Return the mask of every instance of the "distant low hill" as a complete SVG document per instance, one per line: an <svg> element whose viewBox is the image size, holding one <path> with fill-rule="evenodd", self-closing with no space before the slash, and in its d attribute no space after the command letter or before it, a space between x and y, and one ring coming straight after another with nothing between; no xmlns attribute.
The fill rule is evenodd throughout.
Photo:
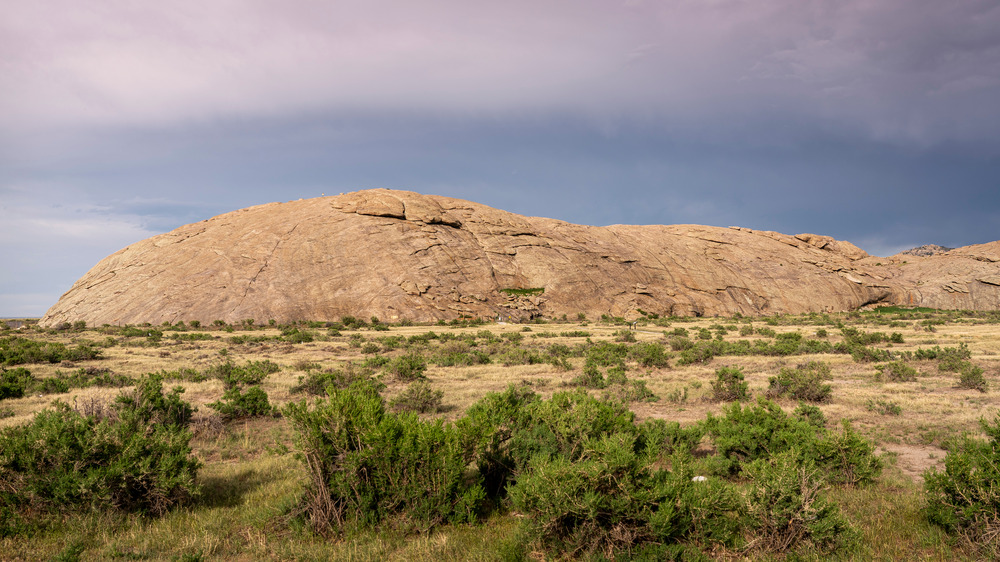
<svg viewBox="0 0 1000 562"><path fill-rule="evenodd" d="M521 216L468 201L403 191L377 189L321 198L269 204L235 211L140 241L100 261L50 309L40 323L47 325L83 320L90 325L176 322L333 320L348 315L367 319L429 321L467 317L513 318L598 316L764 314L844 311L879 304L984 310L1000 308L1000 242L955 249L943 254L872 257L851 243L816 234L787 235L775 232L691 225L583 226L552 219Z"/></svg>
<svg viewBox="0 0 1000 562"><path fill-rule="evenodd" d="M948 252L956 248L947 247L934 244L929 244L916 247L905 251L899 252L900 255L907 255L925 257Z"/></svg>

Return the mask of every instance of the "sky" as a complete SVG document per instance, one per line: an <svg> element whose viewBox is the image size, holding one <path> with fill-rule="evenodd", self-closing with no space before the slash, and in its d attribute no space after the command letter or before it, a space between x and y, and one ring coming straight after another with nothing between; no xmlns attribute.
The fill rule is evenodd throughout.
<svg viewBox="0 0 1000 562"><path fill-rule="evenodd" d="M0 317L39 317L97 261L138 240L245 206L379 187L458 197L514 212L584 224L700 224L831 235L882 257L923 243L959 247L1000 239L1000 3L992 0L508 0L499 3L462 0L174 0L156 3L121 0L0 0L0 313Z"/></svg>

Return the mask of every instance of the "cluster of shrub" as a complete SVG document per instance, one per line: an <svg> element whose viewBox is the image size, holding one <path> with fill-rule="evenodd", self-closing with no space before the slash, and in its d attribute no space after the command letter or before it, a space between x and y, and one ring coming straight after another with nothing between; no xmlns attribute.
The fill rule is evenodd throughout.
<svg viewBox="0 0 1000 562"><path fill-rule="evenodd" d="M200 463L191 453L189 424L194 409L180 398L180 387L164 394L159 377L145 377L133 389L122 392L111 404L92 407L85 414L57 401L56 407L37 413L30 424L0 430L0 537L27 532L38 518L57 517L67 510L107 509L158 515L198 495L196 476Z"/></svg>
<svg viewBox="0 0 1000 562"><path fill-rule="evenodd" d="M63 343L40 341L20 336L10 336L0 338L0 365L9 366L36 363L60 363L64 361L80 361L98 359L102 358L102 352L97 346L90 342L82 342L74 346L68 346Z"/></svg>
<svg viewBox="0 0 1000 562"><path fill-rule="evenodd" d="M55 376L40 379L32 375L30 370L22 367L11 369L0 368L0 400L11 398L20 398L27 395L36 394L55 394L69 392L71 388L102 387L124 387L134 384L134 379L125 375L112 374L108 369L92 367L80 368L71 373L64 373L57 371Z"/></svg>
<svg viewBox="0 0 1000 562"><path fill-rule="evenodd" d="M266 392L261 385L267 376L280 370L280 366L268 360L250 361L241 366L228 361L205 370L204 376L217 378L223 382L224 392L220 400L206 405L217 411L224 421L270 415L275 411Z"/></svg>
<svg viewBox="0 0 1000 562"><path fill-rule="evenodd" d="M869 356L888 357L886 350L871 348L845 336L845 340L835 345L824 339L805 338L800 332L777 333L768 328L758 328L755 333L774 339L770 341L765 339L749 340L744 339L731 341L718 338L712 339L710 333L708 338L701 337L697 340L688 339L688 330L684 328L677 328L664 334L673 351L678 352L677 365L685 365L710 362L716 356L786 356L808 354L835 353L849 353L859 361L869 360Z"/></svg>
<svg viewBox="0 0 1000 562"><path fill-rule="evenodd" d="M605 554L644 554L669 558L711 550L782 552L807 546L825 552L847 546L852 532L836 507L824 499L823 491L829 484L865 485L877 478L882 466L871 445L845 424L840 433L826 430L818 410L789 416L766 399L745 407L735 403L722 415L688 428L658 419L635 424L634 415L618 400L592 397L582 390L558 392L546 401L522 386L487 395L455 423L422 420L414 414L390 412L376 386L362 379L345 388L329 387L326 399L290 404L284 411L293 424L312 480L302 502L303 514L318 532L341 533L357 527L388 524L423 531L444 523L475 521L498 509L513 509L525 516L522 535L504 548L522 552L535 542L556 555ZM690 454L707 435L718 453L699 459Z"/></svg>

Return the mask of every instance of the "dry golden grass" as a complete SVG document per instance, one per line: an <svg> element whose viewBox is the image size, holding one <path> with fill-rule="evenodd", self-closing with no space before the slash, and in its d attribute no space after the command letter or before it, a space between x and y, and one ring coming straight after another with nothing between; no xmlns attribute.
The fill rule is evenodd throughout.
<svg viewBox="0 0 1000 562"><path fill-rule="evenodd" d="M972 360L985 368L990 387L987 393L955 388L957 374L938 371L934 361L912 361L920 374L917 382L876 382L874 363L855 363L848 354L823 354L782 357L754 356L723 356L704 364L652 369L631 368L629 377L643 380L660 400L631 404L638 417L694 422L725 405L707 401L716 369L722 366L740 366L753 396L763 396L770 378L782 369L811 361L824 361L832 367L832 401L819 405L829 421L848 418L859 430L883 444L940 447L942 439L965 432L978 432L978 420L999 405L1000 325L950 322L935 332L852 323L864 331L902 332L906 343L891 345L893 351L908 351L935 346L953 347L965 342L973 354ZM237 364L267 359L279 364L283 370L268 377L263 386L276 406L302 398L289 392L313 363L324 369L339 368L349 361L359 363L370 357L348 343L354 333L371 342L385 336L409 337L432 331L441 334L477 333L485 329L496 334L518 333L524 336L520 346L544 348L556 343L573 346L585 341L584 337L563 337L558 334L579 329L590 333L590 340L611 340L624 327L588 324L532 324L528 333L522 325L502 324L465 328L434 326L393 327L389 332L345 331L339 337L327 337L318 329L321 341L294 345L281 342L233 346L228 338L245 333L267 336L280 335L276 328L234 333L204 330L215 339L190 342L171 341L169 331L157 347L115 346L104 349L104 359L67 365L27 365L36 377L45 378L91 366L134 377L153 372L189 368L201 371L227 360ZM507 366L492 364L445 368L430 364L426 375L433 387L444 391L445 417L454 418L487 393L500 391L512 384L528 384L543 397L568 387L583 366L581 358L571 358L572 371L560 370L548 364ZM118 389L86 388L64 394L27 397L3 402L14 414L0 421L0 427L22 423L57 399L69 403L114 397ZM212 379L201 382L182 382L185 399L206 413L205 405L219 399L224 391L220 382ZM89 330L81 333L59 334L30 333L30 337L69 344L80 339L100 341L108 336ZM882 399L897 403L903 411L899 416L880 415L867 409L870 401ZM648 325L634 333L638 341L665 341L663 329ZM690 330L693 339L698 329L720 324L720 320L708 318L673 324ZM799 332L810 338L820 326L802 325L768 326L778 332ZM386 397L396 396L407 385L387 377ZM724 339L762 339L758 335L743 337L731 330ZM839 331L827 325L832 344L840 340ZM778 400L787 410L796 407L792 400ZM128 344L145 338L118 338ZM405 353L400 349L383 354L390 356ZM764 327L758 320L753 326Z"/></svg>
<svg viewBox="0 0 1000 562"><path fill-rule="evenodd" d="M639 419L660 418L688 424L721 412L726 405L708 400L716 369L725 365L741 367L753 397L763 396L771 378L782 369L817 360L831 365L832 398L819 406L831 426L844 417L888 455L890 467L879 486L865 490L840 490L836 498L862 531L866 546L848 559L955 559L966 555L947 546L945 538L935 528L918 525L920 473L944 460L943 443L951 436L979 432L978 419L995 416L1000 400L1000 325L953 320L929 333L914 320L901 327L888 327L838 315L833 316L864 331L901 332L906 343L875 346L900 351L967 344L990 385L987 393L956 388L957 374L938 371L936 361L910 361L920 374L915 382L878 382L874 363L855 363L848 354L716 357L708 363L647 369L631 363L628 378L643 381L659 400L630 404ZM285 514L302 489L306 473L295 457L292 430L281 417L222 424L208 404L220 399L224 388L219 380L167 382L185 387L184 399L196 406L194 451L205 464L200 476L207 495L191 508L177 510L155 521L125 515L109 521L95 514L73 522L79 529L59 528L39 540L4 539L0 546L11 559L30 559L54 557L76 541L85 544L89 558L136 556L166 560L198 553L207 559L315 559L380 560L496 559L490 546L516 531L517 518L496 516L480 528L458 527L427 536L412 537L372 534L333 544L290 528ZM189 342L171 340L169 331L157 346L143 346L145 338L115 338L119 344L103 350L104 359L56 365L25 365L35 377L46 378L88 367L105 368L118 375L138 377L146 373L190 369L200 372L220 363L271 360L282 367L262 384L274 405L306 398L290 391L312 368L335 369L371 358L350 342L353 335L372 343L382 337L469 333L522 334L521 347L543 350L555 343L575 347L589 338L559 335L573 330L589 331L591 341L613 341L622 326L569 323L530 325L491 325L472 327L415 326L395 327L388 331L345 331L335 338L318 329L315 342L298 344L271 341L252 345L233 345L229 338L243 334L278 336L277 328L233 333L202 329L214 339ZM433 388L443 390L444 419L455 419L477 400L512 384L527 384L544 397L573 386L571 380L582 372L583 358L571 357L571 372L546 364L505 366L497 363L445 368L430 362L425 375ZM84 388L66 393L4 400L0 405L12 414L0 421L0 427L22 424L57 399L70 404L112 400L120 388ZM841 340L838 329L793 319L790 324L767 326L778 332L798 332L811 339L823 327L831 344ZM108 336L92 329L76 333L52 334L28 330L25 336L69 344L76 340L104 341ZM694 340L698 329L718 324L744 326L746 319L708 319L674 322L673 326L689 329ZM662 328L646 324L634 334L638 341L666 342ZM877 400L893 402L901 409L900 415L883 415L868 408ZM388 400L404 390L407 383L384 376ZM725 334L725 340L763 339L758 335L741 337L738 330ZM798 403L782 398L777 403L790 412ZM407 352L402 348L380 354L393 357ZM434 342L423 351L426 357L442 343ZM764 321L753 319L753 327L765 327Z"/></svg>

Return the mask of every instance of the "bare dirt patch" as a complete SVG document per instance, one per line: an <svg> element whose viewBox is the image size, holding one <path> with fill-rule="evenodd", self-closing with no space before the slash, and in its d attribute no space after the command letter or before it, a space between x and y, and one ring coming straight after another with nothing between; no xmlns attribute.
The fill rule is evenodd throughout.
<svg viewBox="0 0 1000 562"><path fill-rule="evenodd" d="M906 476L917 482L923 482L923 473L929 468L941 469L946 452L938 447L921 445L896 444L887 443L880 445L881 452L888 452L896 457L896 467Z"/></svg>

